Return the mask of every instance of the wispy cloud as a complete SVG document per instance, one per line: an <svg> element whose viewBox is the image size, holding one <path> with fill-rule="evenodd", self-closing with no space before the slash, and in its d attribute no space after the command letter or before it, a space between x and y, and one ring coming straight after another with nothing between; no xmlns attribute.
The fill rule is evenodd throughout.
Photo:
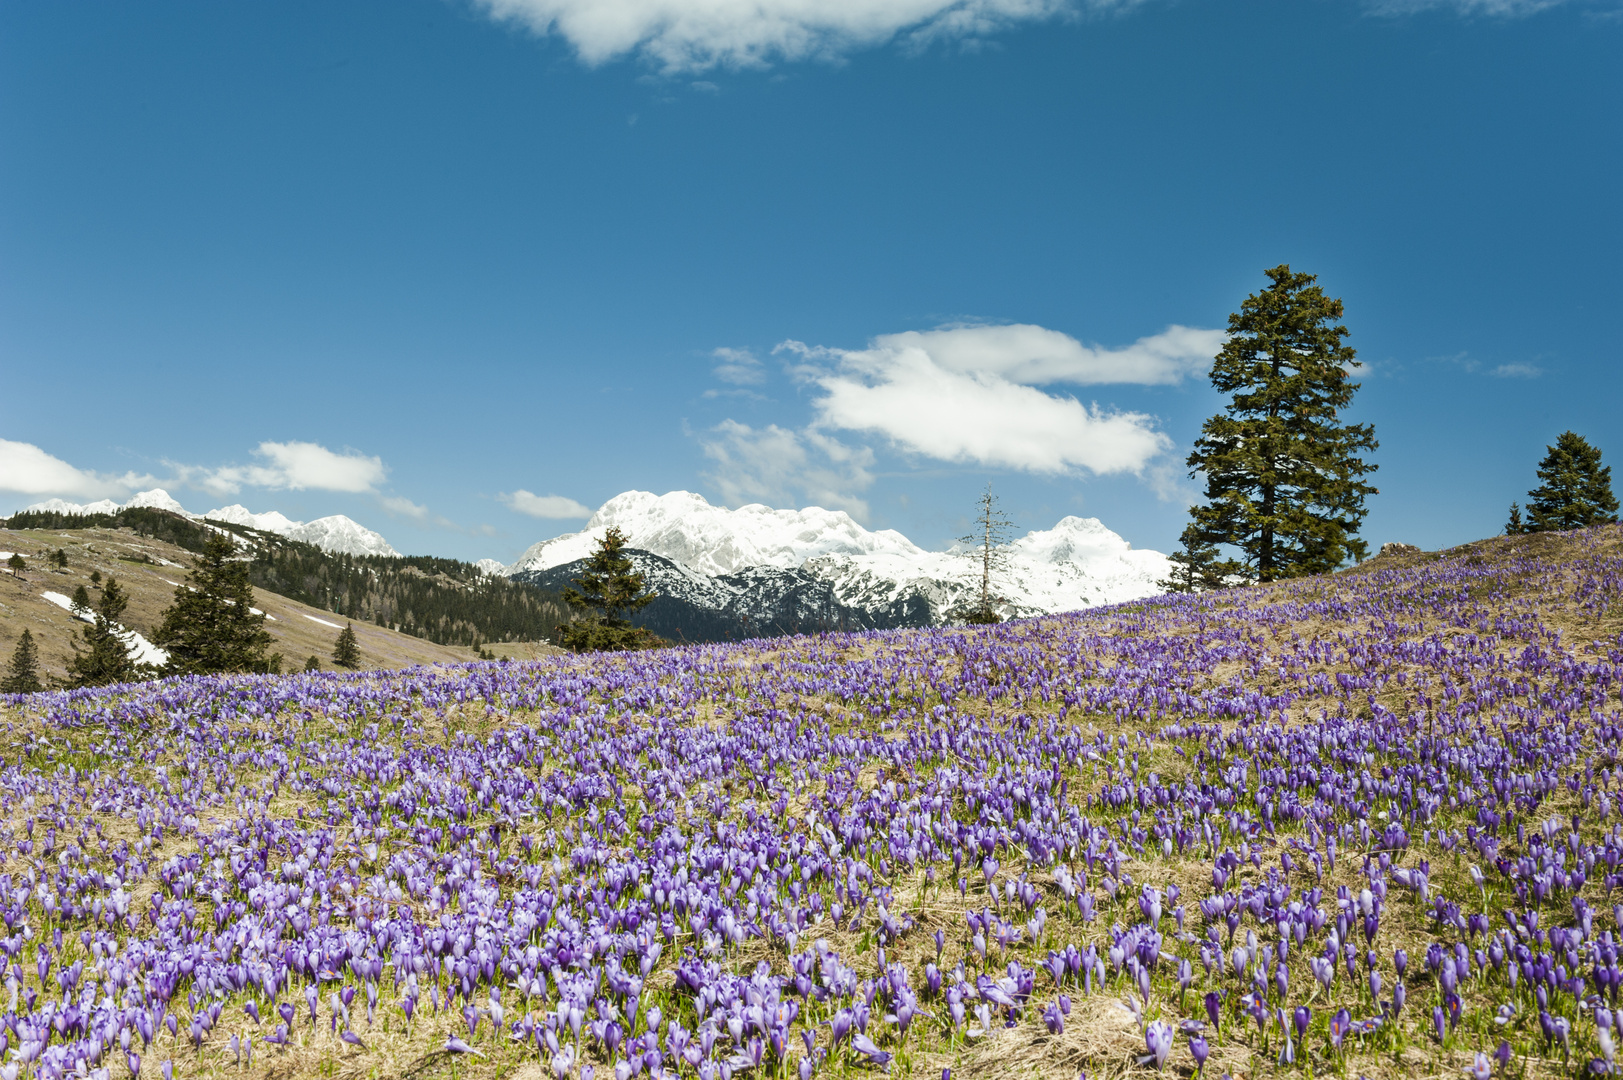
<svg viewBox="0 0 1623 1080"><path fill-rule="evenodd" d="M807 59L835 60L855 51L900 39L915 44L941 39L978 39L1020 24L1086 11L1131 7L1135 0L840 0L836 3L813 0L475 0L490 16L567 40L585 64L596 65L632 54L666 73L699 72L718 67L759 68L774 62Z"/></svg>
<svg viewBox="0 0 1623 1080"><path fill-rule="evenodd" d="M1488 368L1464 351L1456 354L1428 358L1428 362L1451 365L1471 374L1480 374L1496 378L1521 379L1534 379L1544 375L1544 369L1539 365L1528 362L1514 362L1501 364Z"/></svg>
<svg viewBox="0 0 1623 1080"><path fill-rule="evenodd" d="M205 467L168 463L186 484L218 496L235 495L245 486L276 490L314 490L347 493L375 493L388 472L380 458L352 450L336 452L314 442L266 442L257 446L253 455L261 460L255 464Z"/></svg>
<svg viewBox="0 0 1623 1080"><path fill-rule="evenodd" d="M797 431L773 425L757 428L728 419L700 437L701 448L714 465L706 477L720 491L723 501L734 506L761 501L773 506L812 505L845 510L860 521L868 521L869 505L859 494L872 485L873 452L866 447L850 447L816 430Z"/></svg>
<svg viewBox="0 0 1623 1080"><path fill-rule="evenodd" d="M558 495L538 495L522 488L511 493L502 493L497 496L500 501L516 512L540 519L583 519L591 517L593 511L576 500Z"/></svg>
<svg viewBox="0 0 1623 1080"><path fill-rule="evenodd" d="M1536 378L1543 374L1543 369L1536 365L1528 363L1508 363L1496 366L1488 373L1494 377L1528 379Z"/></svg>
<svg viewBox="0 0 1623 1080"><path fill-rule="evenodd" d="M0 439L0 491L42 496L70 496L97 499L125 495L141 487L154 485L157 481L150 475L127 472L121 475L111 475L78 468L29 443Z"/></svg>
<svg viewBox="0 0 1623 1080"><path fill-rule="evenodd" d="M713 350L712 355L718 362L712 369L712 374L721 381L740 386L757 386L765 382L765 372L761 361L748 349L723 348Z"/></svg>

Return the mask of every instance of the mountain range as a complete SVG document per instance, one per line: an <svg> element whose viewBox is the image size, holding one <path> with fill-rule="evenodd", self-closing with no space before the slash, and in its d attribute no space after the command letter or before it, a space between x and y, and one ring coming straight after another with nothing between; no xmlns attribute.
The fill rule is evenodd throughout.
<svg viewBox="0 0 1623 1080"><path fill-rule="evenodd" d="M930 552L893 530L869 531L844 512L821 509L779 510L755 504L736 509L714 506L698 494L682 491L661 495L631 490L606 502L581 531L534 544L513 564L489 571L555 591L567 587L611 526L628 538L627 553L660 597L633 620L660 634L698 640L758 636L802 630L883 628L939 624L953 608L978 596L980 565L973 552ZM1135 549L1095 518L1065 517L1051 529L1030 532L1003 548L1003 568L992 583L1005 617L1025 617L1125 601L1159 593L1171 566L1163 553Z"/></svg>
<svg viewBox="0 0 1623 1080"><path fill-rule="evenodd" d="M81 505L55 498L29 506L26 510L78 515L113 514L122 509L145 507L165 510L195 521L213 520L249 527L307 543L336 554L399 557L399 553L380 534L364 527L345 515L334 515L307 522L295 521L276 511L256 514L238 503L199 515L189 512L164 489L153 489L138 493L123 505L108 499Z"/></svg>

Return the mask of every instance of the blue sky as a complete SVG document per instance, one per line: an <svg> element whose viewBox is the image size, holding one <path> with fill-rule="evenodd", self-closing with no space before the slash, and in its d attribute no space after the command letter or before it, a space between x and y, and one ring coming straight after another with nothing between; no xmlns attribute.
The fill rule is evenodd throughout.
<svg viewBox="0 0 1623 1080"><path fill-rule="evenodd" d="M360 0L341 4L4 4L0 18L0 513L57 494L80 502L160 483L194 511L236 502L302 519L346 512L409 552L510 559L532 541L580 527L579 511L626 489L695 489L715 501L837 505L934 547L953 538L988 480L1020 526L1046 527L1065 514L1095 515L1139 546L1170 549L1184 521L1183 455L1218 401L1201 372L1227 315L1285 261L1345 300L1352 343L1369 366L1351 417L1374 423L1382 447L1365 537L1441 546L1497 532L1554 436L1572 427L1620 459L1617 317L1623 290L1623 11L1615 2L1461 3L855 0L835 6L720 0Z"/></svg>

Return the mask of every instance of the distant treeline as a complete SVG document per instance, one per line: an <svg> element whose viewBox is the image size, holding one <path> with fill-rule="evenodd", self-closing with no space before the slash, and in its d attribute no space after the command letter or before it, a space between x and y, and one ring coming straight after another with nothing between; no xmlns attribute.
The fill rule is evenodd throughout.
<svg viewBox="0 0 1623 1080"><path fill-rule="evenodd" d="M4 523L10 529L53 529L128 528L141 536L167 542L191 552L201 552L210 527L227 530L251 542L250 580L257 587L347 618L383 626L440 644L469 646L493 642L544 640L570 616L557 594L522 583L486 576L470 563L428 556L354 556L329 553L313 545L241 526L212 521L208 526L166 511L150 508L130 508L111 514L74 515L28 510L13 515Z"/></svg>

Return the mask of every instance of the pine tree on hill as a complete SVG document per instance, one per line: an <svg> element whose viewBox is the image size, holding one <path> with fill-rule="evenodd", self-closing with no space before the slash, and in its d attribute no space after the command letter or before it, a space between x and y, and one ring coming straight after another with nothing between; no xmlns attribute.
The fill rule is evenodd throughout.
<svg viewBox="0 0 1623 1080"><path fill-rule="evenodd" d="M30 631L24 628L7 669L4 681L0 683L0 693L13 694L35 693L43 689L38 672L38 652Z"/></svg>
<svg viewBox="0 0 1623 1080"><path fill-rule="evenodd" d="M1601 465L1601 451L1571 430L1559 435L1556 445L1548 447L1537 474L1542 484L1528 493L1525 522L1513 502L1511 521L1506 531L1526 533L1560 531L1617 522L1619 503L1611 488L1610 467Z"/></svg>
<svg viewBox="0 0 1623 1080"><path fill-rule="evenodd" d="M108 577L95 610L94 623L81 629L87 648L81 649L77 641L73 643L75 654L68 667L68 685L75 687L100 686L133 681L152 669L139 665L132 659L118 623L129 601L114 577Z"/></svg>
<svg viewBox="0 0 1623 1080"><path fill-rule="evenodd" d="M354 632L352 624L347 624L337 638L333 655L333 662L338 666L351 669L359 667L361 659L357 638Z"/></svg>
<svg viewBox="0 0 1623 1080"><path fill-rule="evenodd" d="M660 647L667 643L645 629L632 626L626 616L652 602L658 595L648 590L644 576L635 570L632 560L622 552L628 541L618 528L610 527L580 576L572 581L579 589L565 589L564 601L581 616L555 631L555 643L576 652L597 651L616 651Z"/></svg>
<svg viewBox="0 0 1623 1080"><path fill-rule="evenodd" d="M966 556L978 564L980 580L974 596L948 613L949 618L972 625L992 625L1002 622L1002 617L996 608L1005 599L995 591L996 580L1007 569L1009 536L1014 527L1008 516L997 507L997 499L989 483L977 503L979 509L974 520L975 530L960 540Z"/></svg>
<svg viewBox="0 0 1623 1080"><path fill-rule="evenodd" d="M265 616L253 609L254 595L248 576L248 563L236 558L236 547L228 537L212 532L190 575L190 584L177 586L171 607L165 612L154 642L170 652L167 674L274 673L280 671L280 655L266 653L274 639L264 628Z"/></svg>
<svg viewBox="0 0 1623 1080"><path fill-rule="evenodd" d="M12 553L7 561L7 567L15 578L22 579L26 568L26 559L19 553Z"/></svg>
<svg viewBox="0 0 1623 1080"><path fill-rule="evenodd" d="M88 592L83 584L79 584L76 588L70 600L73 612L90 612L94 611Z"/></svg>
<svg viewBox="0 0 1623 1080"><path fill-rule="evenodd" d="M1207 503L1191 508L1196 548L1228 544L1240 550L1235 577L1263 582L1326 572L1367 554L1367 545L1356 535L1367 512L1364 499L1377 490L1362 479L1377 468L1359 455L1377 448L1372 426L1343 424L1339 416L1358 388L1348 373L1357 363L1354 349L1344 344L1343 305L1314 284L1316 278L1282 265L1267 271L1271 286L1247 298L1229 321L1228 338L1210 370L1213 388L1232 397L1224 412L1209 419L1186 462L1192 478L1205 477Z"/></svg>
<svg viewBox="0 0 1623 1080"><path fill-rule="evenodd" d="M307 658L303 668L304 672L312 672L320 670L320 659L313 654Z"/></svg>

